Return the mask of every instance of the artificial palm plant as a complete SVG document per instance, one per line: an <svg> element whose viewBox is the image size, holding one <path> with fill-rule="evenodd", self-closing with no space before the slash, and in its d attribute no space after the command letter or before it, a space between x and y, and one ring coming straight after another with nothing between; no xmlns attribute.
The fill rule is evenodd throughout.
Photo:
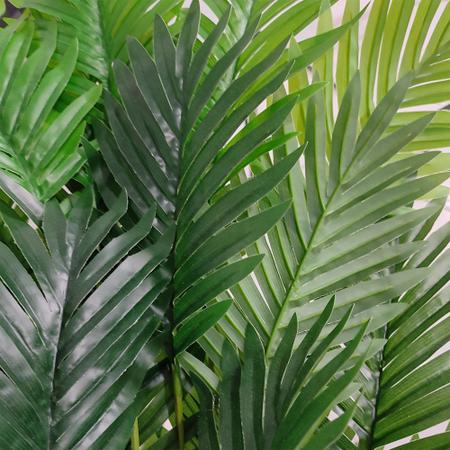
<svg viewBox="0 0 450 450"><path fill-rule="evenodd" d="M193 1L189 7L179 1L23 0L14 2L25 10L0 33L1 262L0 345L0 448L17 449L309 449L376 449L406 437L401 449L448 449L449 432L426 437L418 432L449 419L449 350L438 352L449 340L448 252L449 226L436 227L446 202L447 154L439 150L448 143L449 116L430 104L448 100L449 7L438 2L374 0L366 13L358 0L347 0L342 24L334 28L330 1ZM317 36L302 40L301 32L318 18ZM358 48L358 20L367 20L361 53Z"/></svg>

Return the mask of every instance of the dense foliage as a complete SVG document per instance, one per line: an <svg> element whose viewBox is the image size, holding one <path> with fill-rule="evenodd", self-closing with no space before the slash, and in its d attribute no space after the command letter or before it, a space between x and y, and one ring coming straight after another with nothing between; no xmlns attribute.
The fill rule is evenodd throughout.
<svg viewBox="0 0 450 450"><path fill-rule="evenodd" d="M189 7L178 0L14 0L23 13L0 30L0 448L16 450L121 449L281 450L376 449L400 440L401 450L450 449L450 431L428 436L421 431L450 419L449 274L450 224L441 224L448 191L450 112L445 107L450 100L450 4L436 0L372 0L366 9L356 0L346 0L342 23L337 27L331 10L336 0L194 0ZM317 35L304 40L303 32L317 22Z"/></svg>

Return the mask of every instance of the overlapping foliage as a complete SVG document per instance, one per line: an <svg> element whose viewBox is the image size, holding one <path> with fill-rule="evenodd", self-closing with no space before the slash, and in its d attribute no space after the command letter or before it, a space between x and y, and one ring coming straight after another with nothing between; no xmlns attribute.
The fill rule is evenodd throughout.
<svg viewBox="0 0 450 450"><path fill-rule="evenodd" d="M449 339L448 249L450 226L435 227L446 201L447 155L439 150L448 143L449 117L432 104L448 101L449 6L436 1L374 0L366 12L357 0L347 0L342 25L333 27L332 1L209 0L186 7L180 1L20 0L25 13L0 32L0 178L1 194L0 331L0 447L16 449L309 449L375 449L403 438L412 439L400 449L448 449L449 432L426 438L418 432L449 419L450 351L441 349ZM303 40L300 33L318 17L318 35ZM359 52L360 18L367 21Z"/></svg>
<svg viewBox="0 0 450 450"><path fill-rule="evenodd" d="M1 34L0 45L2 54L1 67L1 82L0 100L1 104L0 149L1 158L0 169L6 172L28 190L42 200L47 200L59 192L70 179L75 176L85 162L85 158L78 150L81 137L84 133L86 124L83 120L99 99L101 92L101 87L89 81L86 87L86 91L77 97L65 97L64 92L74 71L78 54L78 42L76 38L71 38L66 50L58 61L53 58L57 42L60 36L55 23L29 19L5 29Z"/></svg>

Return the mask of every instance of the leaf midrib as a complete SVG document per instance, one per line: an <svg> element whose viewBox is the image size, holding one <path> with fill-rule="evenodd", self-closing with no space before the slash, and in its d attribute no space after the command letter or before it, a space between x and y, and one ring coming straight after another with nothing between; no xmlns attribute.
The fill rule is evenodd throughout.
<svg viewBox="0 0 450 450"><path fill-rule="evenodd" d="M293 289L301 274L303 266L311 253L311 250L314 244L315 238L327 214L327 211L330 206L339 192L347 175L352 167L363 147L359 148L361 150L354 153L351 161L343 174L339 177L339 181L331 195L324 206L322 213L313 228L304 254L300 262L287 292L283 303L271 332L268 344L267 343L266 354L269 358L273 356L272 354L275 349L273 347L275 344L274 340L279 330L281 323L290 304ZM354 150L358 148L357 141L354 145Z"/></svg>
<svg viewBox="0 0 450 450"><path fill-rule="evenodd" d="M68 276L65 288L59 313L59 319L58 330L55 338L55 352L53 356L52 369L50 376L50 391L51 397L49 402L48 421L48 450L51 450L53 443L52 433L54 425L54 411L56 402L53 396L55 389L55 383L57 368L58 357L60 350L61 336L65 320L64 319L64 308L70 291L69 287L71 282L73 279L73 273L71 269L73 261L73 252L68 263L65 267ZM67 223L66 228L67 230Z"/></svg>
<svg viewBox="0 0 450 450"><path fill-rule="evenodd" d="M311 252L312 247L314 243L314 239L320 228L326 215L327 209L332 202L340 187L342 178L341 177L335 189L326 204L321 215L320 216L313 229L310 237L303 257L300 262L287 292L283 303L279 312L272 330L266 350L266 354L270 359L271 353L276 349L272 349L275 344L274 340L279 330L280 324L282 321L290 303L293 289L298 278L299 278L304 264Z"/></svg>
<svg viewBox="0 0 450 450"><path fill-rule="evenodd" d="M328 209L343 186L346 178L355 164L358 160L361 153L367 148L367 144L370 143L369 150L378 142L378 139L372 143L373 131L367 135L361 144L361 136L367 126L367 123L358 134L352 147L353 155L347 167L342 174L340 173L339 179L332 193L328 199L319 218L313 228L304 254L296 271L285 297L284 301L273 326L267 346L266 351L266 355L270 358L274 350L273 346L275 345L274 340L279 330L280 325L289 306L293 289L300 275L304 264L307 260L313 247L315 238L319 230L322 225ZM372 126L375 132L383 121L383 115L380 116ZM348 125L346 123L344 133L348 132Z"/></svg>

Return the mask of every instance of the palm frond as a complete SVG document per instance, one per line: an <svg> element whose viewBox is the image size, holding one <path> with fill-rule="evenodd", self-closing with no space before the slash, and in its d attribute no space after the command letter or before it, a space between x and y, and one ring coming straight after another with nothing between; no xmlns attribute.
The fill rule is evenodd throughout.
<svg viewBox="0 0 450 450"><path fill-rule="evenodd" d="M288 97L274 104L268 112L255 116L245 125L246 120L264 99L279 88L289 72L290 64L285 64L243 104L242 99L259 78L272 68L284 50L284 44L277 47L253 69L233 81L211 108L209 103L232 64L252 41L258 22L253 23L238 41L210 70L203 80L198 77L206 66L208 57L228 20L228 13L221 20L221 25L193 52L200 19L199 2L194 2L190 8L176 46L162 18L155 17L154 60L137 40L130 40L128 46L131 69L118 61L114 66L120 102L111 95L106 96L105 103L111 130L99 123L95 127L102 155L117 183L126 188L138 217L145 213L154 201L157 205L157 229L161 232L175 226L176 234L171 271L173 275L173 289L167 296L171 318L169 338L173 334L171 358L184 352L229 309L231 303L227 298L217 302L217 296L249 274L262 259L258 256L241 259L240 253L269 230L284 214L289 206L289 201L276 204L251 217L241 217L245 211L263 197L284 178L300 156L301 148L248 182L217 197L217 192L228 184L230 173L274 148L271 136L279 129L294 104L301 98L312 93L314 89ZM176 371L176 362L172 372L175 382L181 375ZM181 419L178 412L175 418L178 426Z"/></svg>
<svg viewBox="0 0 450 450"><path fill-rule="evenodd" d="M153 35L153 22L156 14L167 15L170 20L181 1L177 0L135 0L124 2L120 0L111 1L99 0L85 0L74 2L67 0L16 0L14 3L21 7L25 7L59 19L59 26L64 40L63 51L74 36L78 39L80 48L77 68L82 72L91 76L107 85L110 80L111 65L114 60L126 54L125 46L127 36L135 36L144 44L148 43Z"/></svg>
<svg viewBox="0 0 450 450"><path fill-rule="evenodd" d="M409 71L414 71L414 77L401 105L402 108L414 107L416 111L415 115L423 115L438 108L443 108L450 100L448 95L449 71L445 69L448 59L449 44L448 23L450 15L450 7L439 2L422 0L418 2L377 0L373 2L364 32L363 42L360 49L357 29L361 26L357 23L340 43L337 64L338 68L336 82L338 97L341 99L353 75L359 67L361 71L362 89L362 107L360 111L361 120L365 122L376 105L396 82ZM445 134L449 124L450 116L444 108L434 118L425 132L419 135L405 150L419 150L445 147ZM348 0L346 6L344 23L359 12L359 0ZM407 124L412 114L399 112L393 120L392 127ZM442 169L448 169L449 165L445 164ZM437 24L430 28L431 23ZM431 28L428 38L427 32ZM437 138L442 135L442 140Z"/></svg>
<svg viewBox="0 0 450 450"><path fill-rule="evenodd" d="M56 23L47 22L38 34L34 20L24 20L11 29L2 30L0 34L0 60L2 65L0 79L0 116L1 120L0 133L0 169L41 200L46 200L54 196L79 170L86 160L77 147L85 129L84 118L99 99L102 87L89 83L84 93L66 102L61 102L63 92L72 76L76 64L78 52L78 43L76 39L71 40L64 55L55 66L54 54L58 36Z"/></svg>
<svg viewBox="0 0 450 450"><path fill-rule="evenodd" d="M104 158L116 180L126 187L138 213L145 213L154 198L158 204L157 215L162 230L176 222L177 232L175 267L176 304L184 305L181 311L176 306L174 312L177 322L182 322L192 314L186 307L197 297L187 288L206 289L195 283L205 275L217 268L267 230L284 212L287 206L281 203L255 217L235 222L236 218L252 204L263 196L285 176L301 153L296 152L271 170L236 190L232 190L213 204L209 204L210 199L227 179L229 171L235 167L279 127L297 98L293 96L279 105L278 115L258 117L236 137L234 142L219 159L216 155L254 108L246 105L235 111L230 109L253 80L250 76L240 79L222 96L219 107L207 111L205 118L198 123L198 116L231 60L238 49L231 51L211 72L210 76L194 91L198 80L191 80L198 67L190 67L192 46L199 17L198 3L193 4L176 50L162 20L158 18L156 28L162 30L155 42L155 63L137 41L130 41L129 48L132 71L122 64L116 64L116 76L124 107L109 95L106 100L108 115L112 130L99 126L98 133ZM214 272L215 279L226 280L237 272L248 274L260 259L254 257L250 262L220 269L228 271L226 276ZM257 104L269 92L279 87L287 73L285 67L278 76L255 97L253 104ZM279 48L258 70L263 70L279 57ZM205 64L201 48L192 59L192 64ZM179 80L167 70L180 64ZM240 47L248 43L253 35L249 31ZM212 311L206 309L202 314L212 314L216 307ZM191 310L196 311L202 305L195 305ZM183 99L186 91L192 98Z"/></svg>
<svg viewBox="0 0 450 450"><path fill-rule="evenodd" d="M401 316L388 324L386 332L388 338L383 353L378 399L374 427L374 445L380 445L392 442L412 435L448 419L449 413L449 373L450 352L444 348L450 337L448 324L449 300L448 282L450 278L449 265L450 252L447 247L450 240L450 227L448 223L429 235L426 240L426 246L406 263L403 270L426 267L429 271L428 277L401 297L400 303L408 306ZM440 445L449 444L448 436L444 435L439 438ZM422 441L421 437L416 445ZM422 445L427 445L425 440Z"/></svg>
<svg viewBox="0 0 450 450"><path fill-rule="evenodd" d="M392 240L421 223L436 210L432 207L416 211L407 209L408 204L444 181L448 175L441 174L412 178L401 184L396 184L432 158L433 154L414 156L406 163L388 162L396 153L426 126L431 118L421 119L384 138L384 131L399 105L408 85L408 78L401 80L380 104L362 131L358 133L359 78L355 77L345 99L334 130L331 156L328 164L324 142L323 127L325 113L318 92L310 102L308 109L308 145L305 152L305 175L298 164L292 169L277 196L273 194L259 204L261 208L280 198L292 197L293 205L281 222L265 238L258 241L251 253L265 252L266 257L255 273L255 279L248 278L232 291L240 311L233 311L229 316L230 323L239 323L237 316L242 313L258 331L269 355L273 354L292 315L297 311L301 330L307 329L311 320L319 315L330 295L336 293L335 321L343 309L354 302L358 304L357 315L349 323L347 337L351 336L356 324L372 314L381 320L374 320L369 331L386 323L404 309L401 305L379 305L416 284L427 275L423 270L386 278L372 277L382 270L407 259L421 249L418 242L395 244ZM277 154L281 157L295 147L296 143L289 143L288 147ZM267 158L263 160L267 168L271 166L271 160Z"/></svg>
<svg viewBox="0 0 450 450"><path fill-rule="evenodd" d="M332 134L331 155L327 157L324 131L326 114L323 105L323 92L316 93L309 102L306 121L308 131L304 170L297 164L278 188L278 194L272 193L258 207L265 206L292 195L293 206L265 238L259 240L248 254L265 252L266 256L252 277L248 277L229 291L236 302L223 319L199 341L209 357L219 366L223 336L228 336L241 351L245 345L245 328L248 321L257 330L269 358L273 357L294 314L298 316L298 344L324 309L332 294L336 296L336 305L325 332L316 339L320 342L343 315L346 308L353 304L356 308L335 342L346 342L354 336L359 325L372 318L366 332L384 336L383 329L408 314L407 303L394 301L406 291L413 292L430 278L429 260L424 264L407 263L398 273L391 269L404 261L422 261L421 256L429 244L418 242L426 236L416 230L424 223L432 223L442 206L437 202L418 210L410 208L411 202L445 181L448 175L444 173L421 176L416 172L435 156L437 152L417 155L398 161L391 159L430 123L431 117L422 117L390 134L386 134L386 129L400 104L409 84L408 77L399 81L382 101L360 132L358 123L359 79L356 75L345 96ZM357 379L364 385L364 396L356 406L352 401L339 404L339 411L354 410L354 418L361 445L371 439L372 417L377 388L371 381L377 380L380 360L376 355L375 362L366 364ZM275 162L298 145L290 142L275 153ZM442 415L428 422L436 423L449 412L442 409L447 397L442 394L438 408ZM343 448L358 448L344 435L337 444ZM375 356L383 347L383 339L374 344L369 357ZM435 238L435 250L445 248L445 239L441 233L441 241ZM419 235L420 239L397 239L409 232L410 236ZM274 163L266 157L261 165L266 169ZM288 121L284 128L284 134L294 130ZM449 338L444 331L437 345ZM444 317L443 312L434 318L438 321ZM261 170L255 163L252 170ZM440 378L442 388L446 383Z"/></svg>
<svg viewBox="0 0 450 450"><path fill-rule="evenodd" d="M426 239L426 245L403 265L392 269L393 276L398 276L412 269L421 269L427 272L426 278L394 300L406 306L405 311L398 317L388 323L378 334L386 338L386 344L378 355L366 365L360 375L359 380L363 384L362 395L351 426L345 434L352 437L355 443L350 442L343 436L339 441L339 449L382 447L386 444L392 444L399 439L414 439L411 443L411 448L424 448L429 443L443 449L448 443L448 437L445 433L435 438L428 440L421 432L430 426L444 422L448 417L448 352L441 348L448 340L448 333L444 325L448 311L448 258L446 247L450 240L447 224L426 237L438 217L442 207L442 202L433 201L440 204L436 215L432 217L401 238L402 241L421 240ZM344 410L348 407L355 407L351 402L341 406Z"/></svg>
<svg viewBox="0 0 450 450"><path fill-rule="evenodd" d="M358 386L353 381L364 361L366 354L356 356L356 351L365 333L366 323L347 346L331 358L326 358L330 346L349 318L348 312L326 339L324 345L315 346L317 337L323 332L333 307L332 299L297 348L295 344L298 332L296 315L292 317L287 330L273 358L268 360L263 346L255 330L249 325L246 331L244 342L243 363L240 362L239 355L228 341L224 341L221 369L222 378L218 386L218 409L214 400L215 394L199 378L196 383L200 404L200 416L198 420L199 448L206 449L228 448L233 449L316 449L328 448L339 439L352 415L351 409L336 420L330 421L326 419L333 407L345 398L358 395Z"/></svg>
<svg viewBox="0 0 450 450"><path fill-rule="evenodd" d="M253 65L265 57L279 44L293 35L297 35L317 18L321 10L323 0L305 0L298 2L292 0L276 2L270 0L258 1L223 0L219 1L206 0L205 3L211 12L218 18L222 16L231 7L231 17L223 37L219 42L215 55L219 56L225 52L242 37L247 27L255 17L260 16L259 25L259 33L251 44L238 59L237 70L242 66ZM200 34L205 33L201 27Z"/></svg>
<svg viewBox="0 0 450 450"><path fill-rule="evenodd" d="M126 195L120 195L111 211L97 217L93 207L93 195L89 189L80 194L68 217L64 216L56 200L47 203L44 208L42 237L5 205L1 204L1 214L26 262L22 264L6 245L1 244L1 273L2 309L0 328L3 344L0 352L1 386L2 393L0 407L2 416L0 439L2 447L30 449L55 448L122 448L128 440L137 409L136 398L146 373L153 362L146 350L160 320L152 311L152 304L171 278L161 265L171 251L174 230L169 231L154 244L128 255L145 237L151 228L155 210L150 211L133 229L110 240L104 241L127 208Z"/></svg>
<svg viewBox="0 0 450 450"><path fill-rule="evenodd" d="M359 0L347 0L341 26L336 27L331 9L336 0L194 0L188 8L179 0L81 0L15 0L27 10L0 32L0 292L0 332L3 344L0 349L0 447L24 449L81 449L128 448L132 450L259 449L375 449L406 439L403 449L448 449L448 432L424 438L422 430L448 420L450 399L448 332L449 225L436 229L447 197L448 154L436 150L448 145L448 103L449 6L437 1L375 0L362 11ZM297 38L317 18L317 35L305 40ZM86 185L96 182L99 198ZM101 84L109 88L99 103ZM367 20L364 30L357 23L363 15Z"/></svg>

